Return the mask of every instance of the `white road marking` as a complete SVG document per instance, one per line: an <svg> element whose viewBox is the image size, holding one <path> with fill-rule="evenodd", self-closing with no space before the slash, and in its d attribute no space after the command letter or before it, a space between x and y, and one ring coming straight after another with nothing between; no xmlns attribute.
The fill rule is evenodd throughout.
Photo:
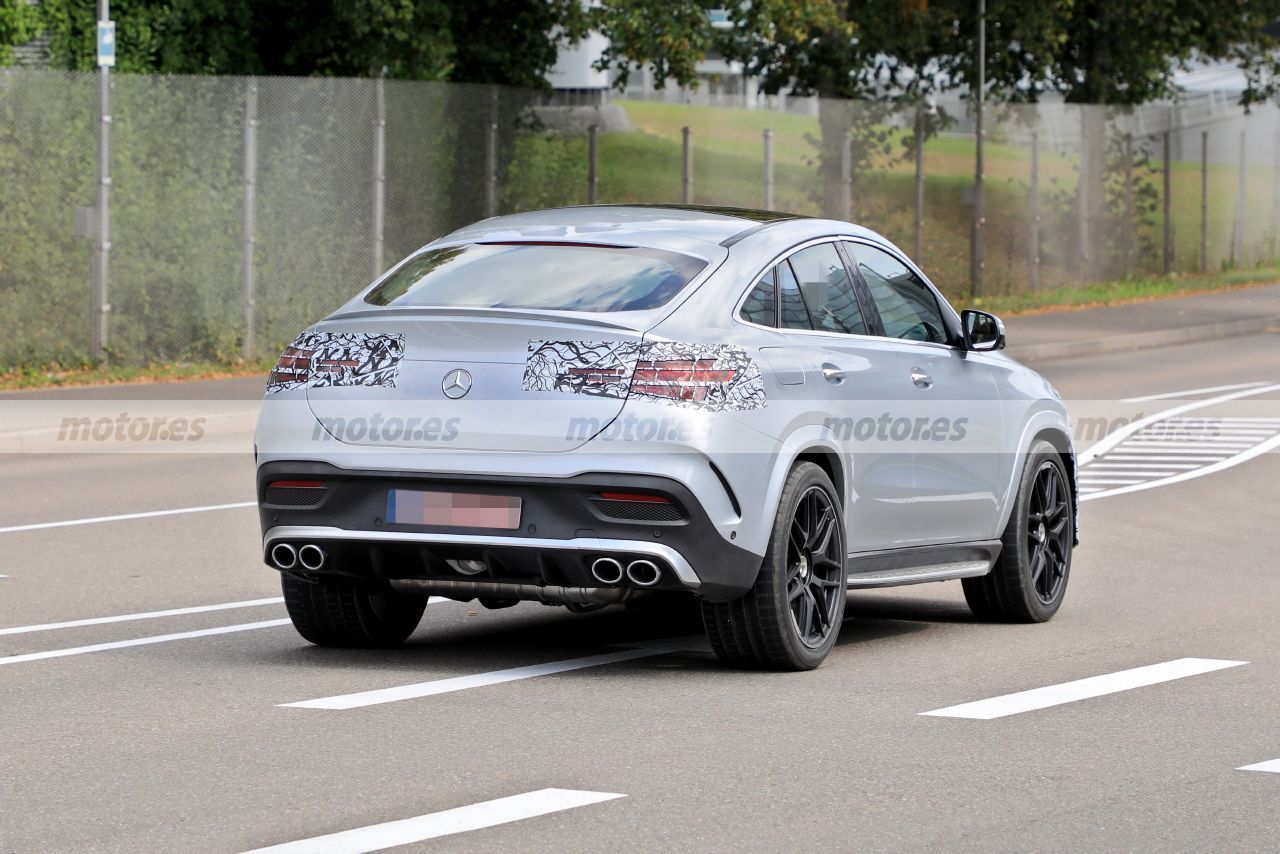
<svg viewBox="0 0 1280 854"><path fill-rule="evenodd" d="M1129 485L1142 483L1142 480L1127 479L1119 478L1092 478L1085 476L1081 476L1080 481L1080 485L1106 485L1110 486L1117 485Z"/></svg>
<svg viewBox="0 0 1280 854"><path fill-rule="evenodd" d="M1263 381L1201 388L1148 395L1124 399L1120 402L1135 403L1166 399L1176 399L1201 394L1259 387L1267 384Z"/></svg>
<svg viewBox="0 0 1280 854"><path fill-rule="evenodd" d="M1146 462L1097 462L1090 464L1089 471L1111 471L1115 470L1134 471L1147 471L1155 469L1178 471L1196 469L1198 465L1193 463Z"/></svg>
<svg viewBox="0 0 1280 854"><path fill-rule="evenodd" d="M591 656L429 681L290 703L279 704L279 707L334 710L345 710L437 695L553 674L660 655L683 650L701 649L698 639L673 639L650 645Z"/></svg>
<svg viewBox="0 0 1280 854"><path fill-rule="evenodd" d="M1081 501L1135 492L1182 482L1216 473L1243 463L1269 452L1280 448L1280 434L1267 442L1261 443L1243 452L1211 464L1167 478L1158 479L1139 484L1119 487L1081 497Z"/></svg>
<svg viewBox="0 0 1280 854"><path fill-rule="evenodd" d="M622 794L549 788L400 820L387 822L254 850L245 854L363 854L455 834L499 825L547 814L626 797Z"/></svg>
<svg viewBox="0 0 1280 854"><path fill-rule="evenodd" d="M1163 464L1170 461L1203 463L1216 462L1229 457L1219 454L1208 454L1200 456L1194 455L1148 455L1126 454L1109 454L1101 459L1107 462L1116 461L1127 461L1157 463ZM1091 466L1100 464L1095 462L1090 464Z"/></svg>
<svg viewBox="0 0 1280 854"><path fill-rule="evenodd" d="M257 507L257 501L170 509L59 521L0 527L0 534L13 533L112 522L151 518L250 507Z"/></svg>
<svg viewBox="0 0 1280 854"><path fill-rule="evenodd" d="M213 636L285 625L291 622L288 618L241 624L153 636L31 653L0 657L0 665L15 664L123 648L134 647L207 636ZM442 597L430 597L426 603L430 605L453 601Z"/></svg>
<svg viewBox="0 0 1280 854"><path fill-rule="evenodd" d="M1280 390L1280 383L1235 391L1214 397L1188 403L1165 410L1137 420L1112 432L1078 455L1078 465L1084 465L1104 454L1126 439L1158 422L1167 420L1183 414L1233 400Z"/></svg>
<svg viewBox="0 0 1280 854"><path fill-rule="evenodd" d="M1170 466L1149 466L1143 467L1137 465L1113 468L1109 467L1103 469L1099 464L1093 464L1088 468L1088 473L1081 475L1081 479L1096 479L1100 477L1129 477L1146 478L1171 476L1187 469L1195 468L1195 466L1189 466L1183 469Z"/></svg>
<svg viewBox="0 0 1280 854"><path fill-rule="evenodd" d="M1280 773L1280 759L1277 759L1240 767L1235 770L1250 771L1255 771L1276 773Z"/></svg>
<svg viewBox="0 0 1280 854"><path fill-rule="evenodd" d="M147 637L32 653L0 657L0 665L15 664L137 646L147 645L207 636L226 634L279 626L290 624L288 618L227 626L170 634Z"/></svg>
<svg viewBox="0 0 1280 854"><path fill-rule="evenodd" d="M254 600L173 609L51 623L5 628L0 628L0 636L20 634L79 627L192 614L284 603L282 597L273 597Z"/></svg>
<svg viewBox="0 0 1280 854"><path fill-rule="evenodd" d="M1167 662L1074 681L921 713L930 716L988 720L1018 714L1215 671L1244 665L1249 662L1190 658L1185 658Z"/></svg>
<svg viewBox="0 0 1280 854"><path fill-rule="evenodd" d="M1134 439L1123 444L1125 448L1137 451L1161 451L1166 450L1187 451L1222 451L1226 452L1243 450L1257 443L1252 441L1242 442L1211 442L1202 440L1192 441L1181 440L1175 441L1140 440Z"/></svg>

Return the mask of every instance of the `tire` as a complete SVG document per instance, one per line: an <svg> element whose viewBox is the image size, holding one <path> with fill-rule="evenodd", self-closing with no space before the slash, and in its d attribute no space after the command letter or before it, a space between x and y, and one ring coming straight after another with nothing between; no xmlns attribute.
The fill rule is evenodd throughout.
<svg viewBox="0 0 1280 854"><path fill-rule="evenodd" d="M985 621L1031 623L1045 622L1054 616L1062 604L1069 578L1074 536L1074 509L1066 467L1058 451L1048 442L1037 440L1030 449L1011 516L1002 538L1002 552L989 575L962 580L965 598L974 616Z"/></svg>
<svg viewBox="0 0 1280 854"><path fill-rule="evenodd" d="M725 603L702 603L703 623L716 656L727 663L748 668L791 671L813 670L824 661L837 640L845 608L846 591L845 532L843 514L838 495L826 473L813 463L802 462L792 469L784 486L765 557L752 589L736 600Z"/></svg>
<svg viewBox="0 0 1280 854"><path fill-rule="evenodd" d="M418 626L427 603L426 598L373 589L344 578L323 578L312 581L282 573L282 589L288 613L297 632L307 641L320 646L347 648L389 648L401 645Z"/></svg>

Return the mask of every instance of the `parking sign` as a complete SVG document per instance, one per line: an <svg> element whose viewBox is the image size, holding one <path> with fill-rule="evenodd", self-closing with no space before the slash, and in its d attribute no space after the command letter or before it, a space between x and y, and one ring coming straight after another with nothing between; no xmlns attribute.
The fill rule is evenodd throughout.
<svg viewBox="0 0 1280 854"><path fill-rule="evenodd" d="M99 21L97 29L97 63L99 67L113 67L115 63L116 48L115 25L114 21Z"/></svg>

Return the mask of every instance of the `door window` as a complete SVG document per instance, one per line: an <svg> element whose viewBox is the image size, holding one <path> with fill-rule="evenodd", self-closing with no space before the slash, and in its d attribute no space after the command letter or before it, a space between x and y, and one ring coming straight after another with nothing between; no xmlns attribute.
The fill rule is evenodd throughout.
<svg viewBox="0 0 1280 854"><path fill-rule="evenodd" d="M862 244L846 244L868 286L884 327L886 336L906 340L945 344L949 343L941 309L935 296L928 286L901 261L887 252Z"/></svg>
<svg viewBox="0 0 1280 854"><path fill-rule="evenodd" d="M824 243L801 250L790 257L790 263L799 281L799 287L816 329L829 332L866 335L868 329L847 270L834 243Z"/></svg>
<svg viewBox="0 0 1280 854"><path fill-rule="evenodd" d="M792 329L812 329L813 325L797 278L790 265L785 261L777 266L778 275L780 306L780 327Z"/></svg>

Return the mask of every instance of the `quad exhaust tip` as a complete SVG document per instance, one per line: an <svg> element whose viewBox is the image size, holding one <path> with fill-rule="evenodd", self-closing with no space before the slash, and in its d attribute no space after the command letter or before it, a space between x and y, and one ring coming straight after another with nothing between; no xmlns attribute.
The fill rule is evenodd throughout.
<svg viewBox="0 0 1280 854"><path fill-rule="evenodd" d="M291 545L283 543L278 543L271 548L270 553L270 557L274 566L282 570L288 570L294 568L298 562L298 554L296 549Z"/></svg>
<svg viewBox="0 0 1280 854"><path fill-rule="evenodd" d="M650 587L656 585L661 579L661 571L653 562L646 560L634 560L628 566L626 572L628 580L633 584L640 587Z"/></svg>
<svg viewBox="0 0 1280 854"><path fill-rule="evenodd" d="M297 557L303 568L313 571L318 570L323 566L327 558L326 552L320 547L314 544L305 544L298 550Z"/></svg>
<svg viewBox="0 0 1280 854"><path fill-rule="evenodd" d="M622 564L616 559L608 557L602 557L595 560L591 566L591 573L596 580L603 584L611 585L619 583L623 579L624 571Z"/></svg>

